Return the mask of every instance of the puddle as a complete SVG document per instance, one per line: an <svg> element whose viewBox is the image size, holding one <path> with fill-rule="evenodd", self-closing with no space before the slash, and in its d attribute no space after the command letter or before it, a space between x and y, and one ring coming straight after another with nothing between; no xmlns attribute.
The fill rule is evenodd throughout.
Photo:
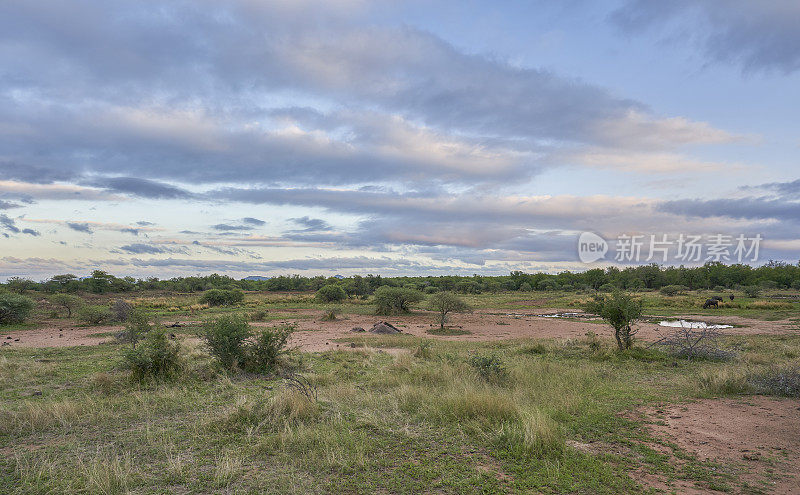
<svg viewBox="0 0 800 495"><path fill-rule="evenodd" d="M585 318L590 316L583 313L571 312L563 312L565 313L560 313L538 314L532 316L547 318Z"/></svg>
<svg viewBox="0 0 800 495"><path fill-rule="evenodd" d="M682 320L671 320L667 321L660 321L658 325L665 327L700 329L722 329L733 328L733 325L721 324L710 324L702 321Z"/></svg>

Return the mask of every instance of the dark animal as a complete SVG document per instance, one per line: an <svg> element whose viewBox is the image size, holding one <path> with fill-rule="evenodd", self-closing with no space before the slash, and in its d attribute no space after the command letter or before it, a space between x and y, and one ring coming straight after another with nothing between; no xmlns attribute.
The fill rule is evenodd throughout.
<svg viewBox="0 0 800 495"><path fill-rule="evenodd" d="M724 299L720 296L712 296L711 299L716 300L720 302L724 301L722 300Z"/></svg>
<svg viewBox="0 0 800 495"><path fill-rule="evenodd" d="M704 303L702 307L703 309L707 309L713 306L713 307L718 308L719 301L715 299L707 299L705 303Z"/></svg>
<svg viewBox="0 0 800 495"><path fill-rule="evenodd" d="M729 297L732 302L734 299L734 294L730 294Z"/></svg>

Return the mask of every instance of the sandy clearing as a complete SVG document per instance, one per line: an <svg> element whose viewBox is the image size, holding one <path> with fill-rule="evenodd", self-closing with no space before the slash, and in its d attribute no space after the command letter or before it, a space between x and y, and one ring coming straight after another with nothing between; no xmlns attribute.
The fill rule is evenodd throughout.
<svg viewBox="0 0 800 495"><path fill-rule="evenodd" d="M297 312L307 316L310 312L315 318L276 320L254 324L258 326L268 326L283 323L294 323L299 327L291 343L307 351L319 351L341 347L335 340L360 335L349 331L354 327L362 327L368 329L376 322L385 320L402 329L404 333L435 339L466 341L487 341L528 338L582 338L590 331L604 338L613 338L610 326L595 322L541 317L537 315L576 310L563 308L531 310L481 310L466 314L453 315L448 325L471 332L461 336L433 336L425 332L433 326L434 315L429 313L419 313L394 317L385 317L370 315L342 315L335 321L319 321L324 312L311 310ZM30 347L61 347L87 345L96 345L113 339L95 335L99 333L115 333L122 330L122 325L106 326L76 327L66 320L47 320L37 328L14 331L0 337L0 342L7 343L3 348ZM724 333L734 335L763 334L787 334L793 332L788 320L780 321L762 321L733 316L705 316L686 314L678 317L737 325L736 328L725 329ZM637 337L645 341L654 341L669 333L670 329L661 327L656 323L644 322L636 325L639 330Z"/></svg>
<svg viewBox="0 0 800 495"><path fill-rule="evenodd" d="M737 478L771 493L780 494L800 494L800 400L753 396L734 399L712 399L682 404L666 404L649 407L642 412L647 420L647 426L656 437L671 441L686 451L696 454L700 460L712 460L729 466ZM633 475L637 480L655 488L665 489L664 482L657 477L638 473L642 476ZM671 488L681 493L694 493L693 487L682 485Z"/></svg>

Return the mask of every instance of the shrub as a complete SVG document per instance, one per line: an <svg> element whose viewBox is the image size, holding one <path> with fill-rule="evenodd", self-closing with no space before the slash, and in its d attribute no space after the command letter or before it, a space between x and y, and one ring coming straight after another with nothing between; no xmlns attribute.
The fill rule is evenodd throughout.
<svg viewBox="0 0 800 495"><path fill-rule="evenodd" d="M382 286L375 290L374 298L376 306L376 314L387 315L409 311L410 305L417 302L421 301L424 297L422 293L414 289Z"/></svg>
<svg viewBox="0 0 800 495"><path fill-rule="evenodd" d="M129 342L135 348L137 342L150 333L154 328L154 327L147 315L140 311L132 311L129 315L125 325L125 330L120 334L122 342Z"/></svg>
<svg viewBox="0 0 800 495"><path fill-rule="evenodd" d="M0 324L6 324L21 323L28 317L34 306L34 301L26 296L10 293L0 294Z"/></svg>
<svg viewBox="0 0 800 495"><path fill-rule="evenodd" d="M339 284L330 284L322 287L316 292L316 298L318 301L327 303L332 302L341 302L347 298L347 293Z"/></svg>
<svg viewBox="0 0 800 495"><path fill-rule="evenodd" d="M751 286L746 286L742 288L742 289L746 296L752 298L758 298L761 292L761 288L759 286L753 285Z"/></svg>
<svg viewBox="0 0 800 495"><path fill-rule="evenodd" d="M265 309L261 310L257 310L251 313L250 314L250 320L253 321L259 322L261 321L265 321L268 317L269 312Z"/></svg>
<svg viewBox="0 0 800 495"><path fill-rule="evenodd" d="M447 320L447 315L452 312L462 312L467 311L471 308L464 301L452 292L444 291L435 294L431 296L428 302L428 309L437 312L437 322L440 326L440 329L444 329L445 324Z"/></svg>
<svg viewBox="0 0 800 495"><path fill-rule="evenodd" d="M239 304L244 300L244 296L243 292L237 289L212 289L205 292L199 302L207 304L210 306L225 306Z"/></svg>
<svg viewBox="0 0 800 495"><path fill-rule="evenodd" d="M424 292L426 294L434 294L438 292L439 292L440 289L438 287L432 286L427 286L429 287L425 287Z"/></svg>
<svg viewBox="0 0 800 495"><path fill-rule="evenodd" d="M667 285L660 289L661 294L668 296L674 296L682 293L688 289L684 286L680 285Z"/></svg>
<svg viewBox="0 0 800 495"><path fill-rule="evenodd" d="M800 397L800 366L796 365L785 367L773 367L763 372L751 375L748 380L752 387L757 393L789 397Z"/></svg>
<svg viewBox="0 0 800 495"><path fill-rule="evenodd" d="M148 333L141 345L136 348L128 348L123 353L124 362L127 368L130 369L135 379L156 378L164 378L173 376L182 368L179 355L181 346L176 342L171 342L162 328Z"/></svg>
<svg viewBox="0 0 800 495"><path fill-rule="evenodd" d="M259 373L271 373L275 371L278 366L280 356L288 352L287 345L289 339L295 328L289 325L275 327L262 330L256 334L254 342L247 347L246 352L246 366L248 370Z"/></svg>
<svg viewBox="0 0 800 495"><path fill-rule="evenodd" d="M52 303L63 308L68 312L67 317L71 319L73 312L83 304L83 300L79 297L74 295L64 293L60 293L52 296L50 300Z"/></svg>
<svg viewBox="0 0 800 495"><path fill-rule="evenodd" d="M529 292L533 290L533 289L530 283L526 282L523 282L519 287L518 291Z"/></svg>
<svg viewBox="0 0 800 495"><path fill-rule="evenodd" d="M610 283L605 283L607 284L602 284L598 289L599 292L613 292L616 288L617 287Z"/></svg>
<svg viewBox="0 0 800 495"><path fill-rule="evenodd" d="M92 305L87 305L79 308L76 313L79 320L88 324L101 324L111 319L111 311L106 306Z"/></svg>
<svg viewBox="0 0 800 495"><path fill-rule="evenodd" d="M475 355L470 357L469 363L478 373L482 378L490 382L497 382L503 380L507 375L507 371L501 359L494 355L481 356Z"/></svg>
<svg viewBox="0 0 800 495"><path fill-rule="evenodd" d="M203 337L212 355L217 358L225 369L231 370L244 365L245 357L245 342L251 335L251 329L246 319L237 315L229 315L207 322L204 326Z"/></svg>
<svg viewBox="0 0 800 495"><path fill-rule="evenodd" d="M238 315L229 315L207 322L204 329L203 337L212 355L218 359L223 368L230 371L241 369L257 373L270 373L275 371L279 363L280 356L288 352L287 343L295 327L287 325L264 329L254 334L246 318Z"/></svg>
<svg viewBox="0 0 800 495"><path fill-rule="evenodd" d="M132 305L126 301L121 299L117 299L111 306L112 321L119 322L126 322L133 309Z"/></svg>
<svg viewBox="0 0 800 495"><path fill-rule="evenodd" d="M633 338L636 332L631 329L631 324L641 317L643 310L641 301L634 300L631 296L620 291L614 291L610 297L598 295L584 307L585 311L598 315L611 325L615 331L615 337L619 350L631 348L633 342Z"/></svg>
<svg viewBox="0 0 800 495"><path fill-rule="evenodd" d="M324 315L321 317L321 321L334 321L337 319L337 315L338 311L336 309L333 309L326 311Z"/></svg>

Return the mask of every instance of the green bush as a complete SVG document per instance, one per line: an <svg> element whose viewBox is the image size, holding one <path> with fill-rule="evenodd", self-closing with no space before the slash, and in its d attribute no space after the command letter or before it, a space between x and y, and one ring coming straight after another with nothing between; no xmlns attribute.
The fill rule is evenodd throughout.
<svg viewBox="0 0 800 495"><path fill-rule="evenodd" d="M182 368L180 357L180 344L170 341L163 329L150 331L137 348L127 348L123 353L124 364L132 373L135 378L141 380L147 378L167 378L176 375Z"/></svg>
<svg viewBox="0 0 800 495"><path fill-rule="evenodd" d="M212 356L216 357L224 368L230 370L243 366L245 361L245 342L251 335L251 330L246 318L238 315L229 315L207 322L204 326L203 337Z"/></svg>
<svg viewBox="0 0 800 495"><path fill-rule="evenodd" d="M232 371L238 369L264 374L274 372L278 365L280 356L288 352L287 343L295 327L287 325L263 329L254 334L246 318L238 315L228 315L206 323L203 336L211 354L218 359L221 365L227 370Z"/></svg>
<svg viewBox="0 0 800 495"><path fill-rule="evenodd" d="M27 318L34 307L34 301L28 297L22 295L10 293L0 294L0 324L6 324L21 323Z"/></svg>
<svg viewBox="0 0 800 495"><path fill-rule="evenodd" d="M507 371L501 359L494 355L481 356L475 355L470 357L469 363L478 373L483 379L492 382L502 381L507 375Z"/></svg>
<svg viewBox="0 0 800 495"><path fill-rule="evenodd" d="M387 315L409 311L411 304L422 301L424 297L422 293L413 289L386 286L382 286L375 290L374 301L376 305L376 314Z"/></svg>
<svg viewBox="0 0 800 495"><path fill-rule="evenodd" d="M615 331L615 339L620 350L627 349L631 347L633 343L633 338L636 332L631 329L631 324L641 317L643 312L642 302L633 298L629 295L617 290L613 292L610 296L599 295L595 296L593 300L584 306L585 311L599 316L613 327Z"/></svg>
<svg viewBox="0 0 800 495"><path fill-rule="evenodd" d="M207 304L210 306L226 306L238 304L244 300L244 296L243 292L237 289L212 289L205 292L199 302Z"/></svg>
<svg viewBox="0 0 800 495"><path fill-rule="evenodd" d="M144 312L134 310L129 314L126 322L124 331L121 334L121 340L130 343L135 347L137 342L154 330L154 326Z"/></svg>
<svg viewBox="0 0 800 495"><path fill-rule="evenodd" d="M667 285L660 289L661 294L668 296L674 296L684 292L688 289L684 286L680 285Z"/></svg>
<svg viewBox="0 0 800 495"><path fill-rule="evenodd" d="M76 312L77 318L84 323L97 325L109 321L112 317L111 312L108 307L96 305L87 305L79 308Z"/></svg>
<svg viewBox="0 0 800 495"><path fill-rule="evenodd" d="M441 290L437 287L433 286L427 286L429 287L425 287L424 292L426 294L434 294L440 291Z"/></svg>
<svg viewBox="0 0 800 495"><path fill-rule="evenodd" d="M316 298L318 301L327 303L332 302L341 302L347 298L347 293L339 284L330 284L322 287L316 292Z"/></svg>
<svg viewBox="0 0 800 495"><path fill-rule="evenodd" d="M79 297L74 295L63 293L54 294L50 299L51 303L64 308L67 312L67 317L71 318L74 311L78 308L83 305L84 301Z"/></svg>
<svg viewBox="0 0 800 495"><path fill-rule="evenodd" d="M532 291L533 289L530 283L526 282L523 282L519 287L519 291L528 292Z"/></svg>
<svg viewBox="0 0 800 495"><path fill-rule="evenodd" d="M288 352L287 346L289 338L294 330L294 326L284 325L272 328L264 329L257 333L253 343L248 346L246 350L246 368L250 371L265 374L274 372L278 366L279 362L280 356Z"/></svg>
<svg viewBox="0 0 800 495"><path fill-rule="evenodd" d="M761 289L759 286L753 285L751 286L746 286L742 288L743 291L747 297L754 298L758 298L761 293Z"/></svg>

